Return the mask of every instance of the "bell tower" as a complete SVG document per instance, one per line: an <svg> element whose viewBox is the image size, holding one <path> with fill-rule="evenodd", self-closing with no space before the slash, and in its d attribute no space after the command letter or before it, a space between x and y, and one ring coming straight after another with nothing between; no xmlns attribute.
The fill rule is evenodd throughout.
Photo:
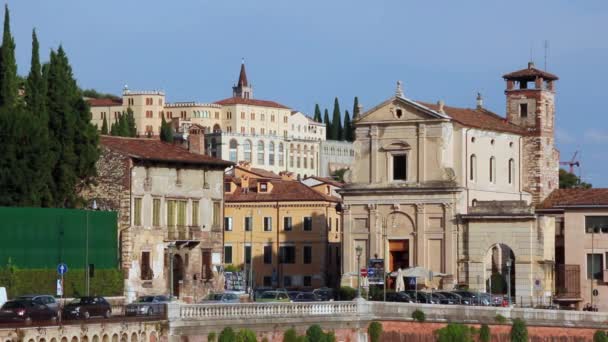
<svg viewBox="0 0 608 342"><path fill-rule="evenodd" d="M247 99L253 98L253 88L248 82L246 73L245 68L244 60L243 59L239 75L239 79L237 83L233 88L233 97L237 97Z"/></svg>
<svg viewBox="0 0 608 342"><path fill-rule="evenodd" d="M522 170L522 184L524 189L532 194L534 205L540 202L559 186L558 172L559 168L559 153L555 147L554 127L555 121L555 82L559 78L555 75L535 68L534 63L530 61L527 68L503 75L506 82L506 115L509 122L523 128L526 132L523 137Z"/></svg>

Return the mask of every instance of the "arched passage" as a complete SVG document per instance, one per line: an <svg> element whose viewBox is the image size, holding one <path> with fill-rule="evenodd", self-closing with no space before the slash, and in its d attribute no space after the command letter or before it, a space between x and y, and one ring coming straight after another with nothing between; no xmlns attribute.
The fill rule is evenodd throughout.
<svg viewBox="0 0 608 342"><path fill-rule="evenodd" d="M515 280L516 276L515 261L515 255L513 251L508 245L502 243L498 243L491 246L486 253L484 259L484 276L486 292L494 294L507 294L510 287L511 297L515 297Z"/></svg>
<svg viewBox="0 0 608 342"><path fill-rule="evenodd" d="M385 248L388 252L385 259L387 259L387 271L392 272L400 268L404 269L415 265L415 251L416 247L414 238L415 226L413 221L406 213L395 211L388 215L384 225L385 232L387 239Z"/></svg>
<svg viewBox="0 0 608 342"><path fill-rule="evenodd" d="M120 342L129 342L128 340L129 338L127 333L123 333L121 336Z"/></svg>
<svg viewBox="0 0 608 342"><path fill-rule="evenodd" d="M180 283L183 279L184 271L184 265L182 257L178 254L173 255L173 285L172 283L173 291L173 295L177 297L181 296L180 295Z"/></svg>
<svg viewBox="0 0 608 342"><path fill-rule="evenodd" d="M138 337L137 333L133 332L131 336L131 342L138 342Z"/></svg>
<svg viewBox="0 0 608 342"><path fill-rule="evenodd" d="M149 342L157 342L157 337L156 332L152 332L150 335L150 339Z"/></svg>
<svg viewBox="0 0 608 342"><path fill-rule="evenodd" d="M119 340L119 338L118 333L117 335L116 333L112 335L112 342L118 342Z"/></svg>

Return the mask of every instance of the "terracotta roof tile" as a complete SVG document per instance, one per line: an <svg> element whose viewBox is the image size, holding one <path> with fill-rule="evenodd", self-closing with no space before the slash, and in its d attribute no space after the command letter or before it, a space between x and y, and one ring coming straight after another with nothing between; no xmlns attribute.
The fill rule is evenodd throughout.
<svg viewBox="0 0 608 342"><path fill-rule="evenodd" d="M526 130L516 125L510 123L504 118L499 115L485 109L477 109L463 108L444 106L444 112L455 121L465 126L470 127L495 131L519 134L523 134L527 133ZM437 104L433 104L417 101L415 101L435 111L439 111L439 107Z"/></svg>
<svg viewBox="0 0 608 342"><path fill-rule="evenodd" d="M269 182L273 184L271 192L263 193L257 193L257 179L249 179L249 187L247 191L243 191L244 189L239 185L233 193L226 193L224 197L226 203L235 202L253 202L276 201L317 201L340 202L339 199L329 196L320 193L303 184L298 181L290 180L282 180L274 179ZM225 180L235 180L226 176Z"/></svg>
<svg viewBox="0 0 608 342"><path fill-rule="evenodd" d="M533 63L530 63L528 68L523 69L503 75L503 78L507 80L533 80L537 77L540 77L546 80L559 80L558 76L539 69L535 68Z"/></svg>
<svg viewBox="0 0 608 342"><path fill-rule="evenodd" d="M89 98L85 100L89 103L90 107L97 107L101 106L105 107L112 106L121 106L122 104L122 100L113 99L107 98L98 98L100 99L94 98Z"/></svg>
<svg viewBox="0 0 608 342"><path fill-rule="evenodd" d="M574 189L559 189L554 191L541 203L536 207L540 209L553 209L562 207L577 206L608 206L608 188L585 189L578 188Z"/></svg>
<svg viewBox="0 0 608 342"><path fill-rule="evenodd" d="M214 102L215 104L226 105L232 105L239 104L256 106L265 107L272 107L277 108L288 109L290 108L286 106L273 101L264 100L250 99L243 98L239 97L233 97Z"/></svg>
<svg viewBox="0 0 608 342"><path fill-rule="evenodd" d="M197 165L207 165L224 167L228 167L234 165L233 163L208 156L189 152L184 148L174 144L166 143L156 139L138 138L131 138L107 136L101 136L100 141L102 146L129 156L134 159L159 162L174 163Z"/></svg>

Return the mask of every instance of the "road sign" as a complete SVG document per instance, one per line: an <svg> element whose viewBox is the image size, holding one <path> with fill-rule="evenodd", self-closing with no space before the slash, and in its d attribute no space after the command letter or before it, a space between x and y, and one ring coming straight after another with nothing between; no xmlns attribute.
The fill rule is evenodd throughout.
<svg viewBox="0 0 608 342"><path fill-rule="evenodd" d="M59 275L63 275L68 272L68 268L67 264L63 263L60 263L57 267L57 271Z"/></svg>
<svg viewBox="0 0 608 342"><path fill-rule="evenodd" d="M597 297L599 295L599 291L596 289L594 289L593 292L593 296Z"/></svg>
<svg viewBox="0 0 608 342"><path fill-rule="evenodd" d="M406 278L406 282L408 286L408 289L416 289L417 287L417 278L415 277L404 277Z"/></svg>
<svg viewBox="0 0 608 342"><path fill-rule="evenodd" d="M363 277L367 277L368 275L368 270L365 268L361 268L360 273L361 271L361 276Z"/></svg>
<svg viewBox="0 0 608 342"><path fill-rule="evenodd" d="M368 276L373 276L375 271L375 269L373 268L368 268L367 272L368 274Z"/></svg>

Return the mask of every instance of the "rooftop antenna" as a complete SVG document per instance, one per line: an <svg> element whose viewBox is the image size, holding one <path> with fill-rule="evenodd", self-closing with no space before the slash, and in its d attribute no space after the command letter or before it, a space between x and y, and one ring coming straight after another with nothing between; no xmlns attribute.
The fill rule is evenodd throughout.
<svg viewBox="0 0 608 342"><path fill-rule="evenodd" d="M547 64L549 49L549 40L545 40L544 43L544 69L546 72L547 68Z"/></svg>
<svg viewBox="0 0 608 342"><path fill-rule="evenodd" d="M530 45L530 56L529 61L531 62L535 61L533 59L533 43L531 40Z"/></svg>

